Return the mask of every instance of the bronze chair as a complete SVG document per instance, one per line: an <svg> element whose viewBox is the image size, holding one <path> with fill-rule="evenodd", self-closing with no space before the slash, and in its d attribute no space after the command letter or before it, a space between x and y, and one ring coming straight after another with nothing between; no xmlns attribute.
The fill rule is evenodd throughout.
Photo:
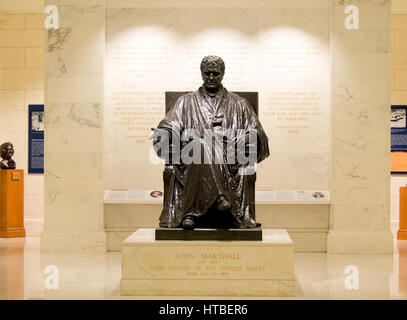
<svg viewBox="0 0 407 320"><path fill-rule="evenodd" d="M248 189L249 197L250 209L253 213L254 218L255 216L255 189L256 173L248 175ZM169 91L165 93L165 111L166 113L172 108L179 97L190 92L186 91L181 92L177 91ZM258 115L258 92L232 92L248 100L257 115ZM174 173L173 165L169 164L166 164L163 174L164 192L164 204L168 193L168 188L171 177Z"/></svg>

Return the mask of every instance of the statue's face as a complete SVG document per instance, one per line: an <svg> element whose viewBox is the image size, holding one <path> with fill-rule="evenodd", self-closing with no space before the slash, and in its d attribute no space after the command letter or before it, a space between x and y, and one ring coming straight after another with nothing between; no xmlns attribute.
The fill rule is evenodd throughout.
<svg viewBox="0 0 407 320"><path fill-rule="evenodd" d="M210 66L204 66L202 72L201 71L203 81L205 87L212 90L220 87L222 82L223 77L223 73L220 67L218 66L214 67Z"/></svg>
<svg viewBox="0 0 407 320"><path fill-rule="evenodd" d="M6 158L9 159L14 155L14 150L12 146L10 145L8 145L6 149Z"/></svg>

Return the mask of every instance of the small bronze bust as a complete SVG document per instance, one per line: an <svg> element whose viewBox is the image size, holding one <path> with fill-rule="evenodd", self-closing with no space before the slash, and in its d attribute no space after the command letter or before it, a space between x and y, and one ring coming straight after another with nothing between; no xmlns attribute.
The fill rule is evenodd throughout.
<svg viewBox="0 0 407 320"><path fill-rule="evenodd" d="M16 164L12 157L14 155L14 151L13 144L9 142L5 142L7 143L3 143L0 147L0 156L2 159L0 163L0 169L16 169Z"/></svg>
<svg viewBox="0 0 407 320"><path fill-rule="evenodd" d="M173 173L169 183L160 220L160 228L175 228L192 229L201 227L221 229L230 228L259 228L248 195L248 175L249 169L269 156L268 139L253 108L247 100L223 88L222 81L225 71L224 61L219 56L205 56L200 66L203 85L196 91L182 95L156 128L152 137L157 154L172 166ZM246 152L252 160L245 161ZM255 152L248 152L249 148ZM165 155L171 153L170 157Z"/></svg>

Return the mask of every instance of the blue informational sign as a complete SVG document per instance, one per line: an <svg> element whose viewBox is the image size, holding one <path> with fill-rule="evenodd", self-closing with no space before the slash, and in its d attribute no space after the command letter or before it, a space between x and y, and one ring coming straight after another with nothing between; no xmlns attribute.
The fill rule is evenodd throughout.
<svg viewBox="0 0 407 320"><path fill-rule="evenodd" d="M407 106L393 105L391 108L391 151L407 151L407 127L406 123L407 119Z"/></svg>
<svg viewBox="0 0 407 320"><path fill-rule="evenodd" d="M28 123L28 173L35 173L44 174L44 105L29 105Z"/></svg>

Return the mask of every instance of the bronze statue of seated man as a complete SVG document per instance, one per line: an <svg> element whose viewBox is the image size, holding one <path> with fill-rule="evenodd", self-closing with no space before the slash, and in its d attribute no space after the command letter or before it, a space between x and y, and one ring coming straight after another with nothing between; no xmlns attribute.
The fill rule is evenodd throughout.
<svg viewBox="0 0 407 320"><path fill-rule="evenodd" d="M222 81L225 71L225 65L222 59L216 56L205 56L200 65L203 84L198 90L181 96L159 124L152 135L155 150L160 157L166 158L170 152L172 156L171 166L174 173L171 177L165 198L163 211L160 217L160 227L192 229L196 227L231 228L254 228L258 226L247 192L248 181L246 171L253 162L260 162L269 156L268 139L253 108L247 100L223 88ZM254 161L236 161L236 158L248 159L253 152L246 158L249 149L254 151ZM176 147L170 151L163 148L165 143ZM178 150L180 155L174 158L174 150ZM192 153L194 161L190 161Z"/></svg>

